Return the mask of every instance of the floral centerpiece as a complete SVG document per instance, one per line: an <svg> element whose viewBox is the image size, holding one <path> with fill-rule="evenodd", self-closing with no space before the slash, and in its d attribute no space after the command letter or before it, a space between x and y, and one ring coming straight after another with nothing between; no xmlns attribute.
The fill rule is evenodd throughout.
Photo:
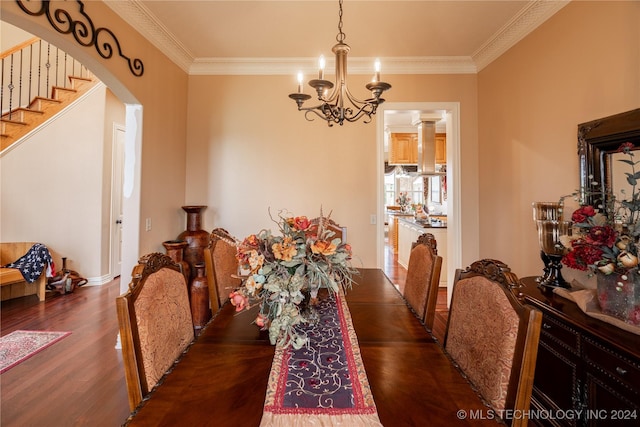
<svg viewBox="0 0 640 427"><path fill-rule="evenodd" d="M411 198L409 197L407 192L400 192L397 198L396 197L396 202L401 208L402 212L407 212L409 206L411 202Z"/></svg>
<svg viewBox="0 0 640 427"><path fill-rule="evenodd" d="M573 231L572 236L561 236L560 242L568 249L561 262L571 268L586 271L597 275L598 289L598 300L603 311L616 316L632 324L640 325L640 275L638 271L638 258L640 251L640 190L639 186L640 174L636 167L640 161L634 161L633 143L628 142L621 145L618 150L629 157L618 160L630 166L631 172L625 172L627 182L631 187L631 193L627 199L621 200L612 194L600 194L605 201L609 215L601 214L602 206L582 205L572 213ZM577 197L578 193L572 195Z"/></svg>
<svg viewBox="0 0 640 427"><path fill-rule="evenodd" d="M271 344L291 345L296 349L300 348L307 342L307 338L295 326L308 321L304 309L315 302L320 288L325 288L332 292L339 292L340 288L350 289L353 281L352 276L358 272L351 265L352 253L351 246L335 236L334 232L327 227L330 215L326 218L321 215L318 221L310 221L306 216L290 217L279 216L277 223L281 235L273 235L270 230L263 230L247 237L237 245L237 258L242 269L248 272L240 288L230 294L230 301L236 307L236 311L246 310L257 303L261 308L254 322L264 330L268 330Z"/></svg>

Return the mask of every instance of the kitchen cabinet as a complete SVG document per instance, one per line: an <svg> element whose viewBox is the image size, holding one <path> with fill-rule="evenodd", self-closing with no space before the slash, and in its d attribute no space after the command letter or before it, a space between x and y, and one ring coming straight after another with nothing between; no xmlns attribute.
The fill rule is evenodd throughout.
<svg viewBox="0 0 640 427"><path fill-rule="evenodd" d="M446 156L446 133L435 133L435 164L446 164L447 161Z"/></svg>
<svg viewBox="0 0 640 427"><path fill-rule="evenodd" d="M389 213L388 230L388 241L392 248L393 254L397 254L398 250L398 224L396 215L390 214Z"/></svg>
<svg viewBox="0 0 640 427"><path fill-rule="evenodd" d="M447 265L446 261L447 245L447 231L446 227L424 227L414 222L412 218L408 219L404 218L397 218L398 226L398 263L407 269L412 245L417 240L420 235L427 233L433 234L437 244L437 254L443 258L440 280L440 286L446 287L447 283Z"/></svg>
<svg viewBox="0 0 640 427"><path fill-rule="evenodd" d="M417 231L404 220L398 220L398 263L406 269L408 265L412 242L416 241L419 235Z"/></svg>
<svg viewBox="0 0 640 427"><path fill-rule="evenodd" d="M417 164L418 160L418 133L391 133L389 145L389 158L388 163L392 165L395 164Z"/></svg>
<svg viewBox="0 0 640 427"><path fill-rule="evenodd" d="M584 314L575 303L551 292L541 292L534 277L526 277L522 279L524 285L522 289L526 302L541 310L543 317L531 403L531 409L542 413L559 415L554 417L537 417L531 420L532 424L543 426L565 426L570 427L587 426L638 425L640 414L640 335L631 333Z"/></svg>
<svg viewBox="0 0 640 427"><path fill-rule="evenodd" d="M400 217L410 217L413 215L404 213L400 211L393 210L391 211L387 211L388 219L388 237L389 245L391 245L394 255L398 253L398 234L399 230L398 219Z"/></svg>

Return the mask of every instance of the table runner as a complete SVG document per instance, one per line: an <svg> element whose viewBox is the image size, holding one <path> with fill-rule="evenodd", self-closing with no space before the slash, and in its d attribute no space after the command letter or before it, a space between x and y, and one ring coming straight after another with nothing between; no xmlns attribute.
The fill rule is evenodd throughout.
<svg viewBox="0 0 640 427"><path fill-rule="evenodd" d="M340 292L320 299L317 309L319 320L315 325L304 325L302 329L309 337L309 344L298 350L288 347L277 346L270 374L261 426L265 427L302 425L309 426L330 426L334 425L349 426L381 426L360 353L357 339L344 295Z"/></svg>

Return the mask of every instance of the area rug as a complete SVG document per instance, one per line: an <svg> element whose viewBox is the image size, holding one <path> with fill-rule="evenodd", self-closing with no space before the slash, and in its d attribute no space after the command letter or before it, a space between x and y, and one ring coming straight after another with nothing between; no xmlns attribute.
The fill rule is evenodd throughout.
<svg viewBox="0 0 640 427"><path fill-rule="evenodd" d="M47 331L34 331L18 330L0 338L0 374L5 372L15 366L71 334L71 332Z"/></svg>

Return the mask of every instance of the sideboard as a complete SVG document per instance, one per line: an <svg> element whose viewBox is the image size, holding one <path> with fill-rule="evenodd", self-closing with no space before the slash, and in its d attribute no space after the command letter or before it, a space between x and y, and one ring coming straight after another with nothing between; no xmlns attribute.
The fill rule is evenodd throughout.
<svg viewBox="0 0 640 427"><path fill-rule="evenodd" d="M543 321L538 352L531 406L531 424L543 426L597 426L640 425L640 336L589 316L582 312L575 303L548 290L542 290L537 286L536 277L524 277L522 290L527 302L543 312Z"/></svg>

